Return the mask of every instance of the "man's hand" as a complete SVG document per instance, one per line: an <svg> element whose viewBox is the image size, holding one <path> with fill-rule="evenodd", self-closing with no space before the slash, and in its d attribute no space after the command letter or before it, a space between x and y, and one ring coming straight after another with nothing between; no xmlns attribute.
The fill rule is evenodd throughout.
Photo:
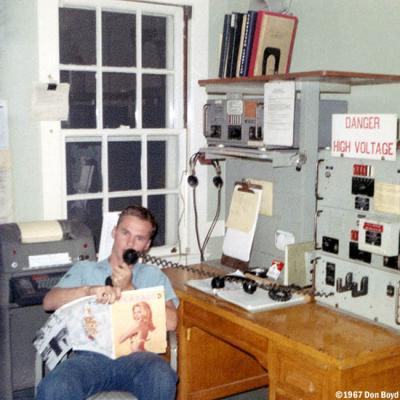
<svg viewBox="0 0 400 400"><path fill-rule="evenodd" d="M132 284L132 271L131 267L124 263L120 265L119 265L115 268L113 268L112 274L112 278L113 286L116 287L120 288L121 290L125 290L134 289L134 286Z"/></svg>
<svg viewBox="0 0 400 400"><path fill-rule="evenodd" d="M89 295L94 295L96 296L96 300L98 303L107 304L111 304L120 299L121 295L121 288L117 287L105 286L90 286L89 289Z"/></svg>

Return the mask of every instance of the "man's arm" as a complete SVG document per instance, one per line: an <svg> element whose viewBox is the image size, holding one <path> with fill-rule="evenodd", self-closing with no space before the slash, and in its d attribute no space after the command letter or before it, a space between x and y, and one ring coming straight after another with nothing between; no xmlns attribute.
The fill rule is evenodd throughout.
<svg viewBox="0 0 400 400"><path fill-rule="evenodd" d="M43 299L43 307L45 311L53 311L65 304L74 300L87 296L95 295L97 301L104 304L109 303L113 303L121 297L121 289L108 286L83 286L81 287L65 288L55 287L50 290Z"/></svg>
<svg viewBox="0 0 400 400"><path fill-rule="evenodd" d="M172 300L170 300L166 302L166 323L167 331L173 331L177 329L178 316L176 307Z"/></svg>

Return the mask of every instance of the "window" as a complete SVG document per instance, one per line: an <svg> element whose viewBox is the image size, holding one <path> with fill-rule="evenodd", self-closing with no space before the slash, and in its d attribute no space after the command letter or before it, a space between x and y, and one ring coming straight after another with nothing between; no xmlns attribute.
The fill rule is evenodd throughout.
<svg viewBox="0 0 400 400"><path fill-rule="evenodd" d="M61 123L65 152L65 198L67 217L80 219L91 228L98 247L103 211L119 211L128 205L135 204L146 206L153 212L159 224L159 231L154 246L175 246L178 239L178 232L170 226L177 226L180 213L179 176L185 165L185 132L183 128L183 17L182 8L112 0L107 2L92 0L85 7L71 0L62 2L59 12L59 66L60 82L70 83L70 108L68 120Z"/></svg>

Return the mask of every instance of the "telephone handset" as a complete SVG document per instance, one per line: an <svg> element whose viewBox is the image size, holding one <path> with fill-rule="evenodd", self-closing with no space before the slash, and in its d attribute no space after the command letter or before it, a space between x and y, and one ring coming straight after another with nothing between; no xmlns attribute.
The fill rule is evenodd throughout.
<svg viewBox="0 0 400 400"><path fill-rule="evenodd" d="M256 291L257 287L257 286L256 282L250 279L245 277L236 276L232 276L226 275L228 276L219 276L212 278L211 283L211 287L214 289L221 289L225 287L225 282L228 281L241 281L242 283L243 290L248 294L252 294Z"/></svg>
<svg viewBox="0 0 400 400"><path fill-rule="evenodd" d="M127 265L131 265L135 264L138 260L139 259L139 255L138 252L133 249L128 249L124 252L123 256L123 260ZM105 281L105 285L108 286L113 286L112 277L110 276L108 276Z"/></svg>

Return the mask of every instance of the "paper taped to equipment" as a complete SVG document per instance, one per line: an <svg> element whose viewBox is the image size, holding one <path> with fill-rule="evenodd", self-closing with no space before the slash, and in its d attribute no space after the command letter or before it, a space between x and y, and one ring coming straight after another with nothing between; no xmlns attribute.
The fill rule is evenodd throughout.
<svg viewBox="0 0 400 400"><path fill-rule="evenodd" d="M40 243L44 242L57 241L63 239L63 233L62 228L58 221L51 221L29 222L17 223L21 233L21 243Z"/></svg>

